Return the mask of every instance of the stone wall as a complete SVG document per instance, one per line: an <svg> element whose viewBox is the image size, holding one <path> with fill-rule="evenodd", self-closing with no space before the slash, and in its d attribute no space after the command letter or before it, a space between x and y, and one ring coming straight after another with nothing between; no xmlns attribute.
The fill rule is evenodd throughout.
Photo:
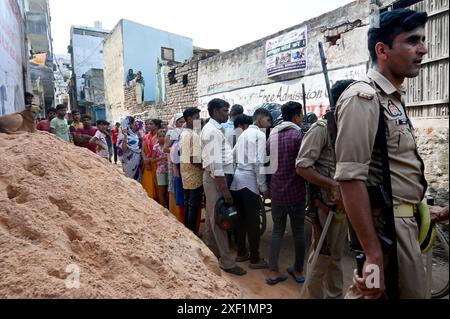
<svg viewBox="0 0 450 319"><path fill-rule="evenodd" d="M174 114L183 110L189 107L196 107L198 103L197 81L198 81L198 59L194 59L172 69L171 71L173 75L171 83L170 74L166 76L166 83L167 101L165 105L160 107L161 117L164 119L169 118Z"/></svg>
<svg viewBox="0 0 450 319"><path fill-rule="evenodd" d="M436 205L447 206L449 201L449 123L447 119L412 119L415 130L419 152L423 159L425 164L425 170L426 176L429 186L427 194L435 198Z"/></svg>

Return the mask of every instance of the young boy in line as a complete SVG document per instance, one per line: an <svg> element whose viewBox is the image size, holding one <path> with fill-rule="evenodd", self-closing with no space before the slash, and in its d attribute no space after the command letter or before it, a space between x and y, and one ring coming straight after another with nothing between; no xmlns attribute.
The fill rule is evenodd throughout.
<svg viewBox="0 0 450 319"><path fill-rule="evenodd" d="M109 149L106 137L106 131L110 124L106 121L104 120L100 120L98 121L97 122L97 129L98 129L95 134L91 139L89 143L97 145L96 150L97 155L109 161L110 156L109 155Z"/></svg>

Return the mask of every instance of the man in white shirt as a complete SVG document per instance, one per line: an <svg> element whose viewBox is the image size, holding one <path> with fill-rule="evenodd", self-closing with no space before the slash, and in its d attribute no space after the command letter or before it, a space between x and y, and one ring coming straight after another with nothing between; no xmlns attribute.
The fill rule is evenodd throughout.
<svg viewBox="0 0 450 319"><path fill-rule="evenodd" d="M223 127L220 125L227 122L230 104L222 99L214 99L208 103L208 111L211 118L209 122L204 126L201 136L203 168L205 169L203 176L203 182L206 198L206 217L209 221L220 255L219 263L221 268L225 271L240 276L246 274L246 271L237 265L230 251L227 232L219 227L215 221L215 207L218 200L223 197L227 205L233 206L233 199L229 189L225 175L233 174L233 160L232 149L225 136Z"/></svg>
<svg viewBox="0 0 450 319"><path fill-rule="evenodd" d="M225 136L227 140L233 148L236 143L237 139L234 122L238 117L239 116L244 114L244 107L238 104L234 104L231 108L228 121L227 121L221 125L225 130Z"/></svg>
<svg viewBox="0 0 450 319"><path fill-rule="evenodd" d="M268 268L267 262L260 258L259 251L260 236L259 231L259 210L261 206L261 195L267 198L268 187L266 181L266 176L264 173L264 168L266 152L266 134L262 131L271 127L272 117L270 113L267 109L261 108L256 110L253 116L253 125L251 125L241 134L233 151L237 162L237 167L231 187L233 197L238 213L237 239L238 245L238 255L236 259L237 262L243 262L250 259L250 269L261 269ZM249 254L246 244L246 238L248 234L250 249Z"/></svg>
<svg viewBox="0 0 450 319"><path fill-rule="evenodd" d="M236 143L242 133L246 130L254 123L253 118L252 116L244 115L246 114L242 114L238 116L237 116L235 120L234 121L234 129L236 141Z"/></svg>

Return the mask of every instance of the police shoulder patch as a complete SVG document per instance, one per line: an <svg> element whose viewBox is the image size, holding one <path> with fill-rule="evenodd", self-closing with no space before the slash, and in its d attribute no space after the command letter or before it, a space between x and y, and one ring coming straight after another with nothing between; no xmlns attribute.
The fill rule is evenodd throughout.
<svg viewBox="0 0 450 319"><path fill-rule="evenodd" d="M324 120L319 120L316 122L318 126L326 127L327 126L327 122Z"/></svg>
<svg viewBox="0 0 450 319"><path fill-rule="evenodd" d="M364 92L358 92L357 96L367 100L373 100L374 98L374 96L375 95L371 94Z"/></svg>

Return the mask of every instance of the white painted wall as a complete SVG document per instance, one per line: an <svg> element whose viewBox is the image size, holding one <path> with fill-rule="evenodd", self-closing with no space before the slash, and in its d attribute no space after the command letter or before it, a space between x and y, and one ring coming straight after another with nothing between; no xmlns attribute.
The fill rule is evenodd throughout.
<svg viewBox="0 0 450 319"><path fill-rule="evenodd" d="M302 89L302 85L304 82L307 99L306 103L308 112L313 112L320 116L324 114L329 105L329 101L326 92L325 80L323 74L318 74L292 80L250 87L212 95L204 96L199 98L199 106L203 112L202 116L207 117L207 105L209 101L215 98L225 99L230 105L237 104L243 105L246 113L251 113L255 106L265 103L276 103L283 104L289 101L295 101L303 104ZM344 79L352 79L359 80L363 79L367 72L366 64L360 64L362 65L330 71L329 78L332 83Z"/></svg>
<svg viewBox="0 0 450 319"><path fill-rule="evenodd" d="M23 30L23 23L20 11L14 1L4 0L0 0L0 116L6 114L14 113L23 109L24 105L23 71L22 72L23 60L23 45L24 41Z"/></svg>
<svg viewBox="0 0 450 319"><path fill-rule="evenodd" d="M120 121L120 119L126 115L124 107L125 96L124 91L125 75L123 38L122 23L118 23L114 29L105 41L104 46L104 80L106 104L106 117L111 123Z"/></svg>
<svg viewBox="0 0 450 319"><path fill-rule="evenodd" d="M84 80L82 77L89 69L94 68L103 69L103 37L98 37L87 35L72 34L73 63L74 63L73 67L76 75L77 93L78 98L81 96L79 95L83 88Z"/></svg>

